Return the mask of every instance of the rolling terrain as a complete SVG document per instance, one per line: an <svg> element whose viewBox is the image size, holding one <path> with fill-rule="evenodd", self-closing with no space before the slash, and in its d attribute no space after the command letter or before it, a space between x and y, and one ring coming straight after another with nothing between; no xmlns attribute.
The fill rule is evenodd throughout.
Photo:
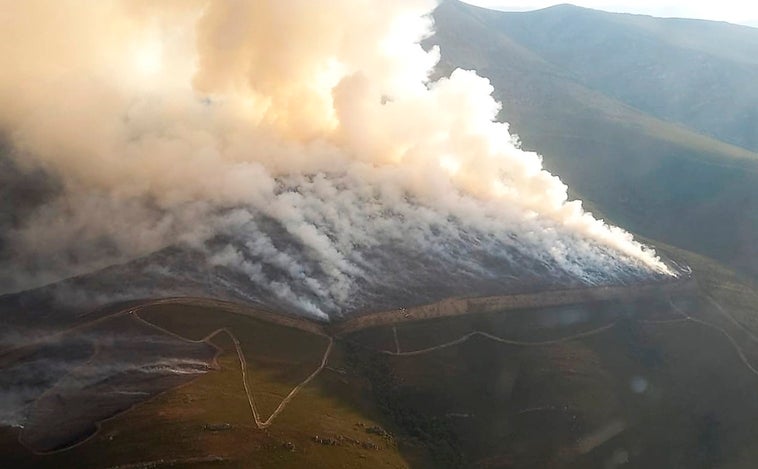
<svg viewBox="0 0 758 469"><path fill-rule="evenodd" d="M177 245L39 288L0 297L0 462L13 468L82 467L117 469L176 467L449 468L753 468L757 459L758 371L758 174L751 81L758 65L758 33L729 25L606 14L567 5L522 15L494 12L447 0L434 12L438 32L426 42L443 46L439 77L456 67L474 68L490 79L503 106L500 115L520 135L523 146L545 155L545 164L614 223L646 236L679 277L640 276L620 270L615 282L584 282L536 257L508 251L505 262L480 239L463 239L460 245L436 244L422 256L409 245L376 245L364 253L376 276L359 284L362 297L347 297L345 314L310 317L247 276L221 265L210 265L204 251ZM0 151L0 262L5 232L57 193L57 183L43 172L25 172L3 159ZM256 235L269 237L283 255L303 248L270 219ZM251 240L217 236L203 248L240 247ZM272 264L266 273L273 283L286 281L291 272ZM468 263L449 264L441 256L452 248ZM298 279L323 268L307 262ZM714 99L698 102L701 92Z"/></svg>
<svg viewBox="0 0 758 469"><path fill-rule="evenodd" d="M504 13L473 7L455 0L444 1L434 13L436 33L427 43L441 46L442 64L437 73L444 75L455 67L474 69L490 80L503 107L499 115L521 139L522 147L542 153L546 167L557 174L579 195L613 222L647 237L710 256L748 275L758 275L758 191L758 155L749 139L755 137L755 81L758 34L757 29L702 21L667 20L638 16L605 13L566 5L528 13Z"/></svg>
<svg viewBox="0 0 758 469"><path fill-rule="evenodd" d="M564 300L547 307L539 294L471 302L469 311L461 314L455 307L413 308L386 312L389 322L376 321L367 316L327 325L223 301L183 298L142 302L98 313L59 333L3 352L3 377L23 366L44 369L52 358L77 357L58 377L40 385L40 392L27 396L27 420L22 429L5 428L0 445L0 454L15 467L58 467L80 463L88 467L298 467L305 463L314 467L605 467L612 463L625 466L750 467L750 423L758 413L751 397L758 388L758 294L733 274L702 257L675 251L693 266L694 279L652 289L631 287L613 294L560 295ZM150 348L162 351L162 364L173 349L174 384L146 380L161 364L151 361ZM132 363L121 369L108 368L105 345L130 342ZM212 351L200 356L175 347ZM90 339L94 349L75 346Z"/></svg>

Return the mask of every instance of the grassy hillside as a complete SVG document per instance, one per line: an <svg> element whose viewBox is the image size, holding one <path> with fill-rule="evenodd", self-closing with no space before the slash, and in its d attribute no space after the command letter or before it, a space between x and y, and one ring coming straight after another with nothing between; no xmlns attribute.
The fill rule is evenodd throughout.
<svg viewBox="0 0 758 469"><path fill-rule="evenodd" d="M347 363L344 349L338 347L329 357L328 367L298 393L267 429L259 429L253 420L241 377L240 364L232 340L221 333L210 340L219 350L218 369L101 422L99 431L77 446L47 455L34 454L18 442L18 429L3 428L0 434L0 458L6 467L105 467L120 468L165 467L292 467L334 468L338 467L401 468L408 466L407 458L429 458L423 448L410 449L408 457L402 455L398 440L388 435L379 435L366 430L386 424L365 381L345 374ZM187 339L199 340L221 327L229 329L238 340L247 362L249 387L263 417L267 418L290 391L316 368L328 343L325 337L265 322L217 308L171 305L147 307L139 313L141 318Z"/></svg>
<svg viewBox="0 0 758 469"><path fill-rule="evenodd" d="M566 5L561 5L539 11L498 15L490 24L543 58L567 71L581 83L662 119L681 123L701 133L753 150L758 150L758 90L754 85L758 80L758 29L735 25L697 20L663 19L639 15L609 13Z"/></svg>
<svg viewBox="0 0 758 469"><path fill-rule="evenodd" d="M585 27L612 18L567 7L549 10L546 15L504 15L446 0L436 12L438 34L430 40L443 45L442 76L454 67L474 68L491 79L504 106L502 114L528 147L545 154L545 164L614 221L653 240L659 250L690 265L697 284L693 292L663 293L632 301L597 301L561 307L501 311L387 325L345 333L330 327L297 328L286 322L265 321L229 304L214 300L112 306L88 317L77 310L55 319L19 301L9 311L30 321L48 321L49 332L71 327L64 335L88 340L34 342L4 355L0 378L16 383L14 370L25 363L36 373L52 360L53 372L35 374L40 398L76 415L76 403L57 391L61 382L74 382L84 371L148 351L164 356L169 344L176 350L203 348L203 372L99 420L95 433L72 435L69 445L47 455L33 452L22 435L45 428L45 415L37 413L34 429L0 427L0 459L5 467L90 467L122 469L165 467L324 468L617 468L753 469L758 458L758 398L758 283L743 274L758 272L758 154L699 132L696 127L668 121L593 83L570 65L541 51L559 37L524 38L534 27L558 34L567 15L576 14ZM758 60L734 45L754 41L746 31L714 28L726 37L723 47L688 35L691 24L649 22L646 18L616 16L613 31L628 38L657 38L664 27L670 48L689 48L752 68ZM140 388L124 386L115 376L91 383L82 380L81 390L104 396L140 392ZM96 327L71 326L98 317ZM566 40L565 55L580 46Z"/></svg>
<svg viewBox="0 0 758 469"><path fill-rule="evenodd" d="M586 84L567 63L573 55L584 53L583 45L577 43L562 52L563 62L541 55L536 46L519 42L517 21L528 35L531 30L528 15L501 13L469 6L453 0L442 3L435 13L436 34L429 42L441 45L443 61L439 72L443 75L455 67L475 69L493 83L496 95L503 103L502 117L521 138L524 147L544 154L546 167L560 176L570 187L591 201L614 222L642 235L705 254L752 275L758 274L758 166L758 154L715 139L682 125L660 119L613 97L609 91ZM644 74L644 70L618 72L626 81ZM572 7L549 12L554 16L574 12ZM599 58L593 65L598 70L609 69ZM554 27L540 26L557 34L560 24ZM604 77L607 82L615 82L613 77ZM557 37L549 41L561 43Z"/></svg>
<svg viewBox="0 0 758 469"><path fill-rule="evenodd" d="M753 423L758 416L758 292L733 272L704 257L663 245L661 249L691 265L698 283L696 292L663 293L634 301L606 301L539 309L498 311L377 327L334 337L263 321L221 304L154 304L98 325L100 332L123 332L126 321L185 342L218 346L216 366L183 386L172 389L101 422L98 432L76 445L47 455L35 454L18 442L19 430L6 428L0 433L0 458L12 467L330 467L449 467L590 468L623 467L753 468L756 456L752 443L758 435ZM248 398L252 398L263 420L281 410L266 428L255 423ZM248 371L243 382L240 353ZM324 367L308 381L323 359ZM57 400L65 408L70 402L65 398Z"/></svg>
<svg viewBox="0 0 758 469"><path fill-rule="evenodd" d="M351 336L365 376L371 381L378 400L403 430L432 448L436 467L600 468L605 467L628 467L749 468L755 465L751 442L758 434L751 423L758 415L758 406L752 397L758 387L758 343L753 331L757 331L758 294L731 272L702 257L681 252L694 267L701 286L695 297L661 298L631 303L604 303L530 311L487 314L365 330ZM455 342L473 331L485 331L491 335L525 343L504 344L480 335L444 348L432 349L435 345ZM592 332L568 341L559 338L575 336L581 331Z"/></svg>

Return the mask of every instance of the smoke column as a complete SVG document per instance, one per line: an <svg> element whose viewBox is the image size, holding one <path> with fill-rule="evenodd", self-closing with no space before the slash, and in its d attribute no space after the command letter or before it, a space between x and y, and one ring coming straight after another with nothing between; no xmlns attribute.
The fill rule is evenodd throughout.
<svg viewBox="0 0 758 469"><path fill-rule="evenodd" d="M293 307L315 316L343 313L366 286L390 281L381 277L392 273L391 251L425 253L449 273L489 279L500 271L475 261L486 253L511 265L539 264L541 271L591 284L672 274L656 255L619 228L608 226L582 210L580 201L567 201L567 186L543 169L540 155L520 150L506 124L495 121L499 108L488 81L472 71L458 70L436 82L429 79L440 51L425 51L418 43L433 30L430 15L436 3L428 0L310 0L162 1L0 0L0 129L10 145L9 157L24 171L42 170L60 184L58 196L37 208L6 233L0 293L31 287L141 256L170 245L181 244L204 251L209 265L233 269Z"/></svg>

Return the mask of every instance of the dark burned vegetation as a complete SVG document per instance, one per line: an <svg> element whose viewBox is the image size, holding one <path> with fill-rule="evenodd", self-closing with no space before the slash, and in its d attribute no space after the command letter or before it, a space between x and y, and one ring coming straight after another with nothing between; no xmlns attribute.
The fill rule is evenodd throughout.
<svg viewBox="0 0 758 469"><path fill-rule="evenodd" d="M433 464L437 467L459 467L463 462L462 449L450 421L446 421L436 416L437 412L428 412L431 409L443 407L436 401L445 399L439 392L419 392L410 387L405 387L395 375L389 361L389 357L351 341L346 341L345 345L349 368L369 381L378 406L385 416L402 432L413 440L405 444L420 445L426 448L431 456Z"/></svg>
<svg viewBox="0 0 758 469"><path fill-rule="evenodd" d="M533 309L513 309L376 326L336 337L323 369L287 402L268 428L260 429L252 418L233 338L212 333L222 327L232 331L247 362L248 384L263 421L280 407L289 394L319 367L329 341L319 326L311 330L262 320L253 311L219 302L153 304L138 310L135 315L99 320L98 334L133 331L129 351L139 349L137 338L150 336L154 353L165 349L163 344L211 346L218 359L185 385L165 392L101 423L100 430L79 446L44 456L34 456L19 446L16 433L3 436L0 453L17 467L44 467L108 457L117 465L169 461L221 461L231 465L257 461L269 467L332 467L336 460L352 467L375 467L390 460L395 467L606 467L609 461L626 460L656 468L681 463L697 468L728 461L738 440L725 427L753 435L750 424L758 409L752 399L758 379L748 366L758 360L758 342L754 342L752 313L758 301L752 288L699 257L691 259L700 285L697 290L650 290L648 296ZM76 399L59 399L42 388L74 383L95 351L85 347L70 366L41 384L36 400L69 410ZM22 367L57 349L40 348L4 354ZM108 385L114 391L134 389L125 375L94 384L93 391ZM43 432L37 423L24 430L46 436L67 430L58 424ZM67 432L68 445L87 433ZM105 348L95 357L108 358ZM90 415L90 422L107 417Z"/></svg>

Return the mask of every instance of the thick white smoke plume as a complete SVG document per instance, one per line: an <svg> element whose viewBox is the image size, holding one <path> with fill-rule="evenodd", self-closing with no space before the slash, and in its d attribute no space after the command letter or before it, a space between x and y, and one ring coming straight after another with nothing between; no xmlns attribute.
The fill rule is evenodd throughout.
<svg viewBox="0 0 758 469"><path fill-rule="evenodd" d="M522 266L531 258L544 271L570 276L588 284L670 273L665 264L628 234L583 212L579 201L567 202L567 187L542 168L540 156L518 149L505 124L494 121L499 110L488 81L472 71L458 70L434 83L428 78L440 55L437 50L425 51L418 43L431 32L430 13L436 2L425 0L240 0L90 1L0 0L0 127L12 146L11 157L25 170L42 168L63 186L58 197L37 208L7 234L3 292L39 284L145 254L178 242L208 251L209 264L232 268L285 302L316 315L344 312L365 285L392 281L376 277L393 273L385 251L425 253L450 271L491 278L498 271L480 264L473 252Z"/></svg>

